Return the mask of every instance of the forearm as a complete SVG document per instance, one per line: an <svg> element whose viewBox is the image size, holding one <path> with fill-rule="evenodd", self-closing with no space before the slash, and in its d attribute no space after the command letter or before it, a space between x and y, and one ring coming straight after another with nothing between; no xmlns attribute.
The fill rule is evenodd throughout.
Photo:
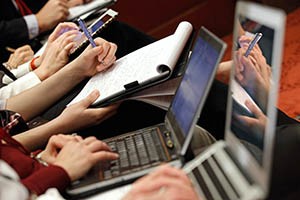
<svg viewBox="0 0 300 200"><path fill-rule="evenodd" d="M49 138L53 135L60 133L63 133L63 125L57 118L47 123L37 127L29 130L20 134L18 134L14 136L13 137L31 152L36 150L39 149L43 149L47 143Z"/></svg>
<svg viewBox="0 0 300 200"><path fill-rule="evenodd" d="M44 81L40 84L13 97L9 98L7 101L7 105L6 109L14 111L20 113L25 120L25 122L36 116L42 112L58 100L69 91L76 85L85 78L81 73L78 73L74 70L72 70L72 63L69 64L62 69Z"/></svg>

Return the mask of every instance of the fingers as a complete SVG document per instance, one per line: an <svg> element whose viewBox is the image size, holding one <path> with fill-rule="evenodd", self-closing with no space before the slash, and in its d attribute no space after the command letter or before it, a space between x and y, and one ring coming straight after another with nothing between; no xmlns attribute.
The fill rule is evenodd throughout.
<svg viewBox="0 0 300 200"><path fill-rule="evenodd" d="M105 143L99 140L95 137L89 137L85 139L82 142L86 145L87 145L91 152L94 152L102 150L107 151L112 151L110 147Z"/></svg>
<svg viewBox="0 0 300 200"><path fill-rule="evenodd" d="M94 48L93 50L98 56L98 61L100 64L97 68L98 73L99 72L104 70L108 67L112 65L115 61L116 59L115 54L117 50L117 45L113 43L107 41L101 38L97 38L96 37L95 42L97 45L102 47L101 52L99 52L99 50Z"/></svg>
<svg viewBox="0 0 300 200"><path fill-rule="evenodd" d="M139 182L148 180L148 181L157 179L158 178L163 176L167 177L171 179L179 179L183 181L188 184L190 183L189 179L187 177L184 172L180 170L173 167L171 167L168 165L163 165L159 167L154 171L147 176L144 177L137 181L135 182L137 183ZM158 185L153 185L153 187L158 187Z"/></svg>
<svg viewBox="0 0 300 200"><path fill-rule="evenodd" d="M58 37L64 33L69 31L72 30L79 30L78 26L74 23L70 22L65 22L58 24L55 29L49 37L48 41L51 42L52 42L58 38Z"/></svg>
<svg viewBox="0 0 300 200"><path fill-rule="evenodd" d="M98 71L101 71L106 68L106 67L111 65L116 59L115 54L117 50L117 45L113 44L115 43L106 42L102 44L103 50L103 51L98 57L98 61L102 64L102 68L98 69Z"/></svg>
<svg viewBox="0 0 300 200"><path fill-rule="evenodd" d="M161 189L162 188L166 188L171 186L175 188L181 188L186 186L187 187L191 186L191 182L190 181L183 171L180 170L172 167L160 167L155 171L144 177L140 179L134 183L133 187L140 192L146 192L157 191ZM144 187L146 183L147 187Z"/></svg>
<svg viewBox="0 0 300 200"><path fill-rule="evenodd" d="M83 140L81 136L76 135L76 136L71 135L67 135L59 134L60 135L55 135L50 138L49 142L55 145L56 148L62 148L67 143L71 141L76 142L81 141Z"/></svg>
<svg viewBox="0 0 300 200"><path fill-rule="evenodd" d="M95 102L100 95L99 91L97 90L95 90L91 92L86 98L79 102L80 103L86 108L90 106L93 102Z"/></svg>
<svg viewBox="0 0 300 200"><path fill-rule="evenodd" d="M254 115L258 118L263 115L262 111L258 108L251 102L248 100L247 101L246 99L245 104Z"/></svg>
<svg viewBox="0 0 300 200"><path fill-rule="evenodd" d="M93 154L93 158L96 162L98 161L113 160L120 158L119 157L119 155L115 153L107 151L98 151L100 152L96 152Z"/></svg>

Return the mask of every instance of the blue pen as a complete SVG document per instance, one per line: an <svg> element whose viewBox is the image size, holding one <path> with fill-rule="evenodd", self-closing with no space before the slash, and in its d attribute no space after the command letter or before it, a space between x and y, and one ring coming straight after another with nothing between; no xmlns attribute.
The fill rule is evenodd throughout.
<svg viewBox="0 0 300 200"><path fill-rule="evenodd" d="M84 21L80 18L79 17L78 22L80 27L83 31L85 35L88 39L90 43L92 46L92 47L96 47L97 46L92 37L90 33L85 25Z"/></svg>
<svg viewBox="0 0 300 200"><path fill-rule="evenodd" d="M248 57L251 51L261 38L263 34L261 33L256 33L253 40L251 41L249 45L247 50L246 51L244 56L247 57Z"/></svg>

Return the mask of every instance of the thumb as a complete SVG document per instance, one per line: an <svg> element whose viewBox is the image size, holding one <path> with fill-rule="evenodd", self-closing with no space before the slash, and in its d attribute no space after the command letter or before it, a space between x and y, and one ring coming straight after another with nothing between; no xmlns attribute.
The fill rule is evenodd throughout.
<svg viewBox="0 0 300 200"><path fill-rule="evenodd" d="M86 98L81 101L83 106L87 108L88 107L94 102L95 102L100 95L100 92L97 90L93 90Z"/></svg>

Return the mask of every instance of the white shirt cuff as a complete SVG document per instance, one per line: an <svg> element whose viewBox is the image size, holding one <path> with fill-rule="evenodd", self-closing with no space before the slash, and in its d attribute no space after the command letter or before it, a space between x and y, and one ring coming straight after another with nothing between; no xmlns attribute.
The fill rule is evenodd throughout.
<svg viewBox="0 0 300 200"><path fill-rule="evenodd" d="M30 68L30 62L32 61L29 61L19 66L18 68L10 70L15 76L16 77L18 78L23 76L31 71ZM4 84L8 84L14 81L9 77L6 75L4 75L2 79L2 81Z"/></svg>
<svg viewBox="0 0 300 200"><path fill-rule="evenodd" d="M4 86L0 89L0 93L1 99L7 99L20 93L23 91L33 87L34 86L42 82L34 72L31 72L19 78L13 82L5 86Z"/></svg>
<svg viewBox="0 0 300 200"><path fill-rule="evenodd" d="M29 39L33 39L34 37L38 36L39 32L38 22L36 17L33 13L32 15L28 15L24 16L24 19L27 25L29 37Z"/></svg>

